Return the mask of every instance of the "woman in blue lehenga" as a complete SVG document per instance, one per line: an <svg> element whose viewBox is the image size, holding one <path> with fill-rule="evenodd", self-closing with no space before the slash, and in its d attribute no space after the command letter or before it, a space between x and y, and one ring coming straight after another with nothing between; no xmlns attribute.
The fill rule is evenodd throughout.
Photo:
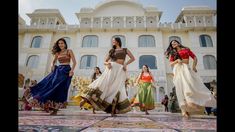
<svg viewBox="0 0 235 132"><path fill-rule="evenodd" d="M31 88L30 92L32 96L32 100L29 102L31 102L33 106L39 106L48 112L52 109L51 115L56 115L59 108L63 108L66 103L67 99L68 91L71 81L72 75L73 77L74 71L73 73L76 63L76 61L72 50L71 49L67 49L67 45L65 40L63 38L59 38L61 39L57 40L53 47L52 52L54 56L54 57L51 68L51 73L48 75L43 79L36 85L32 87ZM60 64L59 66L55 65L55 64L57 60L61 63ZM70 66L70 61L71 59L73 63L72 68Z"/></svg>

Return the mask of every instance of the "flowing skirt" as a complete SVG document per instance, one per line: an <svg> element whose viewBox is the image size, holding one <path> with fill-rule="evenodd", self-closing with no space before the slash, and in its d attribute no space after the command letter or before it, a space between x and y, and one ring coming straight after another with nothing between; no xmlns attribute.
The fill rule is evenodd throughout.
<svg viewBox="0 0 235 132"><path fill-rule="evenodd" d="M52 107L58 106L56 107L59 108L64 108L67 103L67 99L68 91L71 81L71 78L73 77L69 77L69 72L71 69L70 65L62 65L58 66L55 66L55 67L54 71L49 74L36 85L32 87L31 88L30 92L32 97L32 100L30 101L33 106L46 107L45 105Z"/></svg>
<svg viewBox="0 0 235 132"><path fill-rule="evenodd" d="M108 113L110 113L113 111L118 114L121 113L125 113L131 111L130 103L126 94L125 85L126 76L126 72L123 69L123 65L119 64L115 62L111 62L112 68L110 69L106 68L105 70L100 77L91 83L85 91L81 93L82 98L84 98L88 100L96 110L102 110Z"/></svg>
<svg viewBox="0 0 235 132"><path fill-rule="evenodd" d="M82 91L80 92L79 90L79 93L71 99L75 102L76 105L80 105L80 101L81 102L83 98L81 96ZM87 102L81 107L86 109L88 110L91 110L92 109L92 105Z"/></svg>
<svg viewBox="0 0 235 132"><path fill-rule="evenodd" d="M173 69L173 75L174 73L173 82L176 88L176 93L179 105L182 111L183 112L184 112L195 109L195 108L199 108L200 106L205 107L216 107L216 101L210 90L205 86L200 77L198 74L189 68L189 65L182 63L184 64L176 64Z"/></svg>
<svg viewBox="0 0 235 132"><path fill-rule="evenodd" d="M154 99L153 88L151 83L149 82L142 82L139 84L139 88L135 99L133 103L134 106L138 105L139 106L141 111L145 111L145 109L147 110L151 110L155 108Z"/></svg>

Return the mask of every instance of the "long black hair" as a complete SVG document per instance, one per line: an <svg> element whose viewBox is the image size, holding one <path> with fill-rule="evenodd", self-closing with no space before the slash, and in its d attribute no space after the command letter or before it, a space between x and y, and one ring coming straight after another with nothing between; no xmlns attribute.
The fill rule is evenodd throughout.
<svg viewBox="0 0 235 132"><path fill-rule="evenodd" d="M109 51L109 55L111 59L115 60L116 58L115 59L114 54L116 47L116 45L113 45L112 49ZM122 43L120 38L118 37L113 38L116 40L114 41L117 41L120 47L122 47Z"/></svg>
<svg viewBox="0 0 235 132"><path fill-rule="evenodd" d="M145 66L147 68L147 72L150 74L149 68L148 65L142 65ZM141 76L140 76L141 78L144 72L142 67Z"/></svg>
<svg viewBox="0 0 235 132"><path fill-rule="evenodd" d="M59 46L59 41L63 41L65 45L65 49L67 49L67 44L64 38L61 38L57 40L53 47L52 52L53 55L61 51L60 47Z"/></svg>
<svg viewBox="0 0 235 132"><path fill-rule="evenodd" d="M174 47L173 49L172 42L174 41L178 43L180 48L184 48L189 49L189 48L184 46L177 40L173 40L171 41L170 41L169 45L166 51L165 52L166 58L169 59L169 56L173 56L174 58L174 60L181 59L182 61L182 59L179 55L176 49Z"/></svg>
<svg viewBox="0 0 235 132"><path fill-rule="evenodd" d="M95 71L92 77L92 81L94 81L96 78L96 71ZM95 70L98 69L100 74L102 74L102 72L101 72L99 67L95 67Z"/></svg>

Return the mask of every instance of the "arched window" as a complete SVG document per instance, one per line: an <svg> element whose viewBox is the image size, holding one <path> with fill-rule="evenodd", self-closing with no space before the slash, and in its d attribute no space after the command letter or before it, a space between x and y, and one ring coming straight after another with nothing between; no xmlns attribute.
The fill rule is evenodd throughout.
<svg viewBox="0 0 235 132"><path fill-rule="evenodd" d="M157 69L157 64L156 57L152 55L142 55L141 57L140 55L139 62L139 67L141 70L143 65L147 65L150 69Z"/></svg>
<svg viewBox="0 0 235 132"><path fill-rule="evenodd" d="M97 67L97 57L94 55L85 55L81 57L80 69L91 69L95 67L96 65Z"/></svg>
<svg viewBox="0 0 235 132"><path fill-rule="evenodd" d="M122 43L122 47L125 48L126 46L126 41L125 36L121 35L116 35L111 38L113 39L114 38L119 37L120 38ZM112 42L112 41L111 39L111 44Z"/></svg>
<svg viewBox="0 0 235 132"><path fill-rule="evenodd" d="M208 35L200 35L199 40L200 38L200 46L203 47L213 47L213 45L211 37Z"/></svg>
<svg viewBox="0 0 235 132"><path fill-rule="evenodd" d="M31 48L40 48L41 47L41 43L42 37L40 36L35 36L32 41L31 46Z"/></svg>
<svg viewBox="0 0 235 132"><path fill-rule="evenodd" d="M204 57L203 55L203 60L204 68L207 69L216 69L216 61L214 56L210 55L205 55Z"/></svg>
<svg viewBox="0 0 235 132"><path fill-rule="evenodd" d="M155 46L155 41L154 36L150 35L141 35L140 37L139 35L138 47L155 47L156 45Z"/></svg>
<svg viewBox="0 0 235 132"><path fill-rule="evenodd" d="M26 67L28 67L32 69L34 69L38 67L39 61L39 56L37 55L32 55L30 56L29 56L27 60Z"/></svg>
<svg viewBox="0 0 235 132"><path fill-rule="evenodd" d="M94 35L88 35L84 37L83 36L82 47L98 47L98 36Z"/></svg>

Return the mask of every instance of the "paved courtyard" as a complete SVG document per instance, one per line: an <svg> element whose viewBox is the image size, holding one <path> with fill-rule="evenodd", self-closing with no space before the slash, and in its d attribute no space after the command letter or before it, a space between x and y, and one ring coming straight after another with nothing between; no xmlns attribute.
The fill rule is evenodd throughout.
<svg viewBox="0 0 235 132"><path fill-rule="evenodd" d="M66 109L58 110L58 115L54 116L50 116L48 113L40 111L19 111L19 132L80 132L78 131L87 132L134 132L216 132L216 116L198 115L194 115L189 119L185 119L178 113L177 113L150 111L150 115L145 115L144 112L135 111L135 110L125 114L121 114L116 117L111 117L110 114L107 114L101 111L97 111L96 114L92 114L92 111L80 110L79 107L74 106L70 106Z"/></svg>

